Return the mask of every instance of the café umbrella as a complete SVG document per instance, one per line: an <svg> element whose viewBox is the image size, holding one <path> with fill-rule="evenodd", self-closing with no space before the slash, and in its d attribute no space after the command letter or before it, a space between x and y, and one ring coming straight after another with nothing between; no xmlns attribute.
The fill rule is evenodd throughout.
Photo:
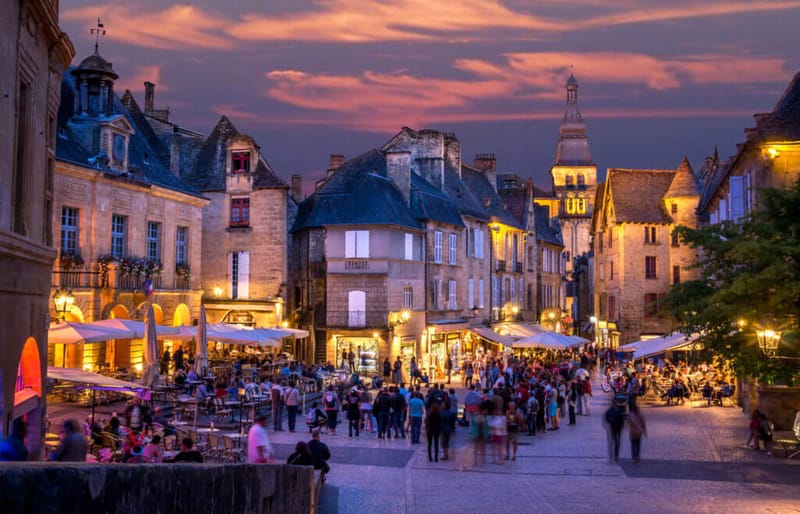
<svg viewBox="0 0 800 514"><path fill-rule="evenodd" d="M158 381L158 366L159 362L158 343L154 311L152 304L148 304L145 316L144 353L143 357L144 363L144 367L142 381L145 386L152 388Z"/></svg>
<svg viewBox="0 0 800 514"><path fill-rule="evenodd" d="M197 326L195 339L196 343L195 358L194 365L195 373L200 377L205 376L206 369L208 365L208 343L207 326L206 311L204 306L200 306L200 315Z"/></svg>
<svg viewBox="0 0 800 514"><path fill-rule="evenodd" d="M92 418L94 421L96 399L95 395L96 391L113 391L133 394L143 392L146 388L142 385L129 382L79 369L48 366L47 371L47 375L48 379L52 379L75 383L79 388L92 390Z"/></svg>

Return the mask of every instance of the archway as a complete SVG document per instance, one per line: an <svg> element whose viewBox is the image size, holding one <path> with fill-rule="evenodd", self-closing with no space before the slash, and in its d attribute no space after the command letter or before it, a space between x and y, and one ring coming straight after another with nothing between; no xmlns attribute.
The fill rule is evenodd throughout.
<svg viewBox="0 0 800 514"><path fill-rule="evenodd" d="M84 360L85 349L83 344L48 344L47 353L47 361L49 365L61 367L76 368L82 367ZM85 319L83 312L77 305L72 305L70 309L64 316L65 322L83 323Z"/></svg>
<svg viewBox="0 0 800 514"><path fill-rule="evenodd" d="M111 369L122 368L129 369L131 362L131 339L109 340L105 345L104 364ZM130 312L124 305L115 304L109 312L109 319L131 319Z"/></svg>
<svg viewBox="0 0 800 514"><path fill-rule="evenodd" d="M164 315L162 307L156 303L152 303L154 314L155 321L157 325L164 325ZM142 302L136 307L135 311L142 322L144 320L144 316L147 309L148 302Z"/></svg>
<svg viewBox="0 0 800 514"><path fill-rule="evenodd" d="M187 305L181 302L176 308L174 312L172 326L176 327L183 326L190 326L192 322L191 314L189 309Z"/></svg>
<svg viewBox="0 0 800 514"><path fill-rule="evenodd" d="M24 417L28 427L28 434L27 439L30 453L34 455L38 454L42 432L42 404L41 399L43 390L42 373L42 366L38 344L35 338L29 337L24 344L19 361L15 388L13 420Z"/></svg>

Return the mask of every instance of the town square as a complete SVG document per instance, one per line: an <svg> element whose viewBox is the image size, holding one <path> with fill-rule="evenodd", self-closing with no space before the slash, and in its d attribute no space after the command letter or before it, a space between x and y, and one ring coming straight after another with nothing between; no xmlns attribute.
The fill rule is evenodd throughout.
<svg viewBox="0 0 800 514"><path fill-rule="evenodd" d="M800 61L796 49L798 1L705 1L398 0L192 1L0 0L0 513L158 513L800 512Z"/></svg>

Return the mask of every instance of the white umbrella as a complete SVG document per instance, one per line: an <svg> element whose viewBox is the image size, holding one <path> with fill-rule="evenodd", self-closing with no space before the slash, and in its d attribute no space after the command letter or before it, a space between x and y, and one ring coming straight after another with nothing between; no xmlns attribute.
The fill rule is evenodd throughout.
<svg viewBox="0 0 800 514"><path fill-rule="evenodd" d="M144 363L143 384L151 388L158 382L158 367L159 361L158 344L154 311L152 304L148 304L145 316L145 328Z"/></svg>
<svg viewBox="0 0 800 514"><path fill-rule="evenodd" d="M194 368L196 374L201 377L205 376L205 372L208 365L208 339L207 328L206 311L204 306L200 306L200 316L198 322L195 339L196 345Z"/></svg>
<svg viewBox="0 0 800 514"><path fill-rule="evenodd" d="M101 326L91 323L63 322L51 325L48 330L48 343L53 344L68 344L91 343L103 342L116 339L126 339L134 337L135 334L130 330L119 328Z"/></svg>
<svg viewBox="0 0 800 514"><path fill-rule="evenodd" d="M207 324L207 340L216 341L227 344L232 344L256 346L269 347L280 347L280 336L270 329L251 329L223 323Z"/></svg>
<svg viewBox="0 0 800 514"><path fill-rule="evenodd" d="M133 332L133 336L128 338L142 339L145 338L146 330L145 323L140 321L116 318L97 321L91 323L97 326L122 330ZM157 337L162 338L172 335L178 335L181 333L177 328L160 325L155 325L155 318L153 318Z"/></svg>

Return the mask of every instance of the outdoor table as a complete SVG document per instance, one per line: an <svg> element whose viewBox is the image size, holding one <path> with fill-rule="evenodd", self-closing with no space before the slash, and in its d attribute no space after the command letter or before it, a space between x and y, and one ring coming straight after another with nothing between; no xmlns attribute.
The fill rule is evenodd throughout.
<svg viewBox="0 0 800 514"><path fill-rule="evenodd" d="M226 433L221 434L222 436L233 440L236 444L238 448L242 447L242 440L247 440L248 434L244 433L234 432Z"/></svg>

